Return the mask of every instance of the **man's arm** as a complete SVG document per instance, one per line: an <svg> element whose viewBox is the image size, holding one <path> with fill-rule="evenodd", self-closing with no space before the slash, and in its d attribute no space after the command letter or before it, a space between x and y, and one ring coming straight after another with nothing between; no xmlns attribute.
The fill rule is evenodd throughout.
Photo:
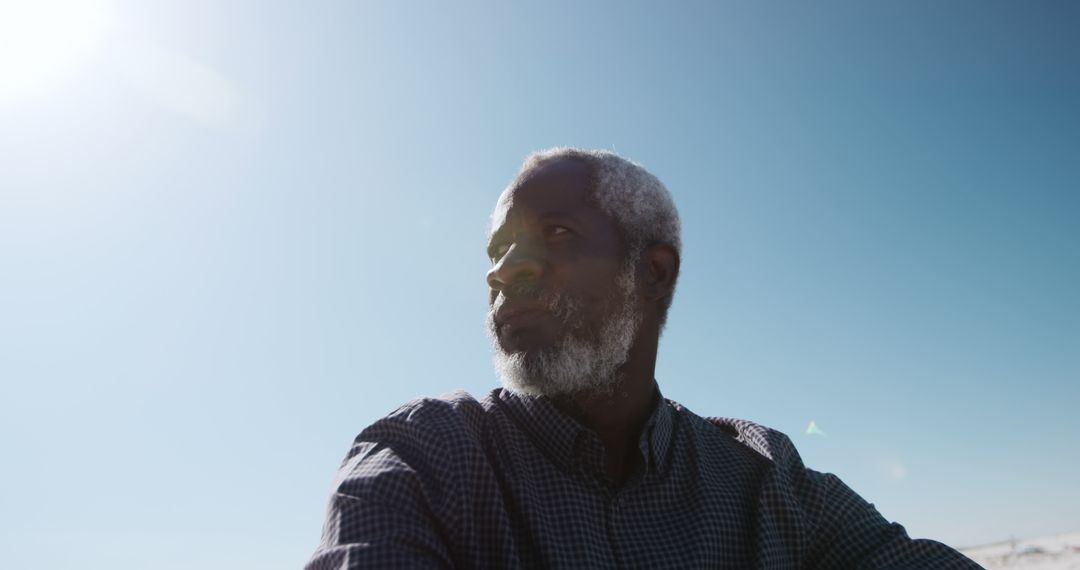
<svg viewBox="0 0 1080 570"><path fill-rule="evenodd" d="M710 422L732 435L736 441L764 457L771 463L758 498L758 530L760 554L766 566L770 562L782 565L798 559L800 567L816 569L846 568L861 569L906 569L921 568L979 570L981 566L949 547L933 540L910 539L902 525L888 522L877 510L835 476L806 468L792 442L782 433L748 421L734 418L706 418Z"/></svg>
<svg viewBox="0 0 1080 570"><path fill-rule="evenodd" d="M834 475L819 473L803 467L805 485L817 487L806 496L807 502L812 511L808 550L808 566L815 568L895 569L922 568L967 570L981 568L976 563L944 544L931 540L910 538L902 525L888 521L869 503L864 500Z"/></svg>
<svg viewBox="0 0 1080 570"><path fill-rule="evenodd" d="M453 472L447 447L440 444L437 427L422 418L424 412L414 405L407 405L371 426L358 436L335 480L320 545L307 565L306 570L337 570L349 568L391 568L395 567L448 568L453 566L445 535L445 521L454 508L447 504L454 494L445 492L452 484Z"/></svg>
<svg viewBox="0 0 1080 570"><path fill-rule="evenodd" d="M806 468L790 440L781 433L769 430L769 445L781 479L786 479L777 489L779 495L784 489L795 494L794 499L806 525L804 565L811 568L903 569L921 568L969 570L981 568L978 564L942 543L931 540L910 538L902 525L887 521L877 510L834 475L819 472ZM784 500L774 495L773 500Z"/></svg>

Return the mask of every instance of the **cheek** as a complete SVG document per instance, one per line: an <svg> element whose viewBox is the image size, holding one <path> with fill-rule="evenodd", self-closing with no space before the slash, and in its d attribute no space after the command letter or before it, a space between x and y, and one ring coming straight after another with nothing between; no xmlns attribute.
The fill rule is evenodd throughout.
<svg viewBox="0 0 1080 570"><path fill-rule="evenodd" d="M592 322L605 319L610 313L613 303L619 302L622 297L617 281L622 267L607 255L588 255L580 253L561 259L551 264L545 289L552 295L557 295L563 300L564 310L574 315L578 321Z"/></svg>
<svg viewBox="0 0 1080 570"><path fill-rule="evenodd" d="M615 298L614 286L608 287L598 287L596 283L581 283L574 287L568 287L563 289L558 296L558 311L564 325L572 329L591 329L606 321L611 315Z"/></svg>
<svg viewBox="0 0 1080 570"><path fill-rule="evenodd" d="M576 292L576 296L589 303L591 309L598 309L597 305L605 305L618 296L617 271L612 267L611 270L599 271L578 275L571 287Z"/></svg>

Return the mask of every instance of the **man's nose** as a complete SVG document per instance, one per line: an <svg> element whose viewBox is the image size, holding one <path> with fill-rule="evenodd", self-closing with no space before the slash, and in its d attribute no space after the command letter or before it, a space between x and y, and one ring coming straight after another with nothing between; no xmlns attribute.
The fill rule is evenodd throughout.
<svg viewBox="0 0 1080 570"><path fill-rule="evenodd" d="M486 278L490 288L501 292L511 285L538 280L543 271L543 263L536 253L518 244L513 244L487 274Z"/></svg>

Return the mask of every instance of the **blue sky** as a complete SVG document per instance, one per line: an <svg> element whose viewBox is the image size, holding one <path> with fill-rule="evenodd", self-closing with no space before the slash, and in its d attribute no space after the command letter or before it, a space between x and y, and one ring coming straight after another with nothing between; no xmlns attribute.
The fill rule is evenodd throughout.
<svg viewBox="0 0 1080 570"><path fill-rule="evenodd" d="M43 16L18 0L4 6L8 37L0 67L0 443L4 450L0 504L0 566L59 568L296 568L317 544L331 478L356 432L410 398L462 388L479 395L497 386L482 325L486 308L484 230L493 202L529 151L559 145L608 148L643 163L667 183L684 217L683 272L656 371L663 393L700 414L749 418L791 434L809 466L838 475L913 534L959 545L1077 530L1080 519L1080 413L1080 106L1080 8L1068 2L825 3L605 3L235 2L50 2ZM828 435L805 434L811 419Z"/></svg>

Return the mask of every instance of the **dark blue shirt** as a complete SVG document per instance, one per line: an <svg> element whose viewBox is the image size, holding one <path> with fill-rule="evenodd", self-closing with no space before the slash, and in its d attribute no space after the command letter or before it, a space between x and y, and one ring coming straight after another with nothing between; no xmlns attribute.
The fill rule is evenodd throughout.
<svg viewBox="0 0 1080 570"><path fill-rule="evenodd" d="M336 477L322 540L307 569L424 567L457 568L980 568L975 563L939 542L909 539L902 526L886 521L876 510L833 475L807 469L787 436L744 420L700 417L674 402L660 398L638 441L644 467L619 487L606 478L605 450L598 436L547 401L496 388L480 402L465 392L411 401L359 434Z"/></svg>

